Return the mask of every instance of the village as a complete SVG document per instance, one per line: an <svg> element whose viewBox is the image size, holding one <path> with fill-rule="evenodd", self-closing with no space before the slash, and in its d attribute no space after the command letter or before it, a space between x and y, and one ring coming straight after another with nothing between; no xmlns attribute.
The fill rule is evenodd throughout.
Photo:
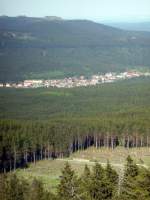
<svg viewBox="0 0 150 200"><path fill-rule="evenodd" d="M101 75L103 74L99 74L93 75L89 78L85 78L84 76L80 76L79 78L75 77L71 77L62 79L58 79L42 80L25 80L21 82L15 83L10 82L8 83L2 84L4 83L0 83L0 87L15 88L37 88L41 87L46 88L52 87L61 88L67 88L92 86L99 84L107 83L111 83L116 81L121 80L129 79L144 76L150 76L150 74L149 72L145 72L145 73L133 70L134 71L130 71L119 73L111 72Z"/></svg>

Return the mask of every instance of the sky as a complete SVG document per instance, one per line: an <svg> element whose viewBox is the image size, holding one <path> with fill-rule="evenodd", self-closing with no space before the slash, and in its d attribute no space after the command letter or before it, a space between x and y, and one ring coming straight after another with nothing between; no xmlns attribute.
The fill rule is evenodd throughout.
<svg viewBox="0 0 150 200"><path fill-rule="evenodd" d="M88 19L98 21L142 21L150 19L150 0L0 0L0 15L4 15L13 16L23 15L35 17L54 16L58 16L67 19Z"/></svg>

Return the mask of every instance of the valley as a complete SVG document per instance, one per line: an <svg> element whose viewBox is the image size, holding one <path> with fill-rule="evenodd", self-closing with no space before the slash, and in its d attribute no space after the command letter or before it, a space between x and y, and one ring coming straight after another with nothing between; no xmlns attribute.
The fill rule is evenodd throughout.
<svg viewBox="0 0 150 200"><path fill-rule="evenodd" d="M42 80L25 80L22 82L14 83L10 82L3 84L4 83L0 83L0 87L13 88L47 88L51 87L62 88L68 88L81 87L94 86L98 84L108 83L112 83L116 81L134 78L141 77L146 77L150 76L150 73L148 72L142 72L134 70L131 70L127 72L118 73L112 72L104 74L105 75L99 74L93 75L92 77L86 78L83 76L78 77L80 78L75 77L71 77L63 79Z"/></svg>
<svg viewBox="0 0 150 200"><path fill-rule="evenodd" d="M14 17L0 16L0 23L0 200L150 200L150 73L150 31L125 30L87 20L75 20L52 16L42 17L30 17L22 16Z"/></svg>

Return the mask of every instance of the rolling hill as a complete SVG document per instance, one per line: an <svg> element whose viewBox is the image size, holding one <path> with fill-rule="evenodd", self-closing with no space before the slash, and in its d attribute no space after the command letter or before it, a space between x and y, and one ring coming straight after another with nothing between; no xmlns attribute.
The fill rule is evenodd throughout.
<svg viewBox="0 0 150 200"><path fill-rule="evenodd" d="M138 31L150 31L150 22L148 21L144 22L125 22L111 23L105 23L108 24L110 26L117 27L115 28L120 28L125 30Z"/></svg>
<svg viewBox="0 0 150 200"><path fill-rule="evenodd" d="M24 79L37 78L44 79L59 78L83 74L87 76L99 72L120 71L132 68L140 68L138 67L150 68L150 59L149 55L150 51L150 33L146 32L124 31L123 30L96 23L86 20L65 20L54 17L39 18L19 17L0 17L0 82L15 81Z"/></svg>

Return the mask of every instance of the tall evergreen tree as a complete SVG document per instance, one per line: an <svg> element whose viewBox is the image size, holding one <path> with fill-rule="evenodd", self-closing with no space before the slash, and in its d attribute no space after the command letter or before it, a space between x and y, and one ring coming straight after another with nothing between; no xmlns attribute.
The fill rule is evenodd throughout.
<svg viewBox="0 0 150 200"><path fill-rule="evenodd" d="M110 199L112 195L112 189L111 189L109 184L108 183L108 179L107 181L106 176L104 168L98 163L97 162L93 168L93 172L91 177L92 181L91 179L91 184L90 191L91 199L95 200L99 200Z"/></svg>
<svg viewBox="0 0 150 200"><path fill-rule="evenodd" d="M86 164L84 170L84 171L82 175L79 180L80 182L80 188L82 193L82 197L86 200L90 200L91 199L90 196L91 179L91 173L89 168Z"/></svg>
<svg viewBox="0 0 150 200"><path fill-rule="evenodd" d="M19 179L17 178L16 174L11 174L5 181L5 194L6 200L24 200L24 193L23 188L21 184Z"/></svg>
<svg viewBox="0 0 150 200"><path fill-rule="evenodd" d="M130 177L128 176L134 177L138 175L138 170L139 172L138 166L134 163L133 159L129 156L127 158L127 163L125 167L125 177Z"/></svg>
<svg viewBox="0 0 150 200"><path fill-rule="evenodd" d="M0 200L7 200L6 197L6 181L7 177L6 174L0 174Z"/></svg>
<svg viewBox="0 0 150 200"><path fill-rule="evenodd" d="M113 169L109 162L108 160L107 165L105 169L106 177L106 181L109 186L109 189L110 199L114 197L115 196L117 196L118 184L118 175L116 171L116 170Z"/></svg>
<svg viewBox="0 0 150 200"><path fill-rule="evenodd" d="M134 200L138 198L137 191L138 186L137 183L137 177L139 173L139 169L137 165L134 162L130 156L128 156L127 159L127 163L125 167L124 177L121 193L121 197L123 200L127 200L129 199Z"/></svg>
<svg viewBox="0 0 150 200"><path fill-rule="evenodd" d="M34 179L32 183L30 192L29 196L29 200L45 200L45 193L42 182L36 179Z"/></svg>
<svg viewBox="0 0 150 200"><path fill-rule="evenodd" d="M82 199L82 195L80 191L80 187L79 182L77 176L76 176L74 171L72 170L70 165L68 164L70 163L66 163L64 169L63 168L62 173L60 183L58 187L58 198L62 200L77 200Z"/></svg>

